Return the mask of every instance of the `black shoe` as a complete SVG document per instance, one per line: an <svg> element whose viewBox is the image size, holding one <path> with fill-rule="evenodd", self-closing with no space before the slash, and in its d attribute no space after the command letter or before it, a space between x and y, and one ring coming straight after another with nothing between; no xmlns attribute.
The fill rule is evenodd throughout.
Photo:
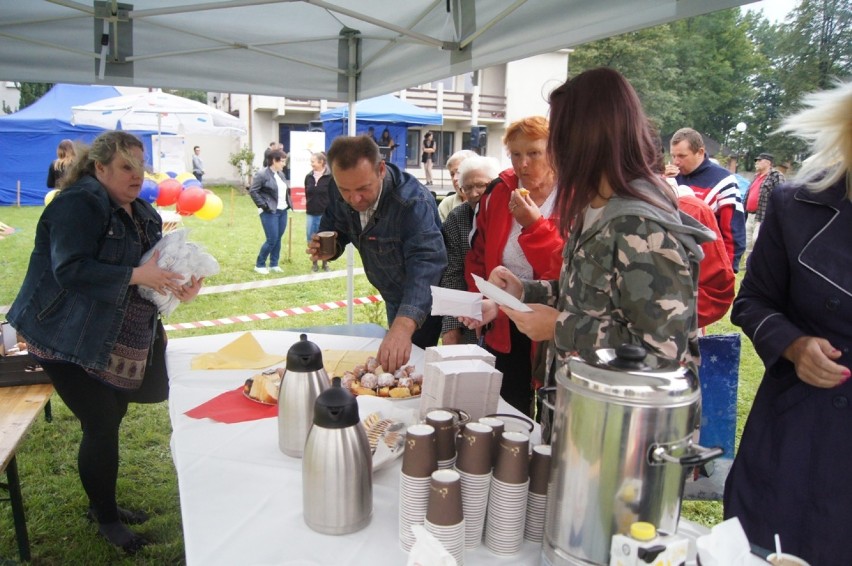
<svg viewBox="0 0 852 566"><path fill-rule="evenodd" d="M99 524L98 531L99 535L112 545L122 549L128 555L133 555L137 553L146 546L153 543L142 536L127 529L119 522L107 524Z"/></svg>
<svg viewBox="0 0 852 566"><path fill-rule="evenodd" d="M146 512L139 510L131 510L120 507L118 507L118 511L119 521L128 525L135 525L142 524L149 520L149 516ZM93 507L89 507L86 513L86 518L93 523L97 522L97 518L96 513Z"/></svg>

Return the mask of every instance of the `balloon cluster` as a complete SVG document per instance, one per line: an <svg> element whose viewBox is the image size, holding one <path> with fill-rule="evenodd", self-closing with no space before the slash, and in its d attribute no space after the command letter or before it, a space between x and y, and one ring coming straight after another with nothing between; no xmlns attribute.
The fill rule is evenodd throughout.
<svg viewBox="0 0 852 566"><path fill-rule="evenodd" d="M199 181L191 173L185 172L180 174L168 173L146 174L140 193L140 198L160 206L168 206L175 205L177 213L183 216L194 215L203 220L212 220L218 217L223 209L223 201L211 191L204 189Z"/></svg>

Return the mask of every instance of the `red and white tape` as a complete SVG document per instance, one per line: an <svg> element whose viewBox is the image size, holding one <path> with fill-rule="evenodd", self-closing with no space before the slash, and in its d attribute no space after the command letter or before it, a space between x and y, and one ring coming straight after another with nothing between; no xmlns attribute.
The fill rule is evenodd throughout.
<svg viewBox="0 0 852 566"><path fill-rule="evenodd" d="M165 325L165 330L182 330L211 327L235 324L268 320L337 309L346 307L349 301L341 300L320 304L252 314L229 317L206 321L180 323ZM380 295L373 295L353 299L353 305L359 305L377 303L383 300Z"/></svg>

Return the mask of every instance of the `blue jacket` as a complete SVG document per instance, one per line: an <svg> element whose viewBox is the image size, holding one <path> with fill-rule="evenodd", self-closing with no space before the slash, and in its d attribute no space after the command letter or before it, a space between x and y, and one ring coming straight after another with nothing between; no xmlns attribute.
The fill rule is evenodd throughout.
<svg viewBox="0 0 852 566"><path fill-rule="evenodd" d="M852 521L852 483L849 479L852 460L852 379L832 388L817 388L799 379L792 364L781 355L794 340L805 335L824 337L843 354L834 362L852 367L852 204L846 196L845 177L819 194L796 186L781 186L770 193L767 213L730 317L750 338L766 369L753 403L725 489L725 517L738 517L750 541L767 549L774 546L774 533L779 533L785 551L822 566L847 566L852 563L850 528Z"/></svg>
<svg viewBox="0 0 852 566"><path fill-rule="evenodd" d="M143 254L142 243L133 221L126 211L109 198L105 188L93 177L85 176L76 183L60 192L45 209L37 224L34 248L23 284L7 316L13 327L30 343L60 359L94 369L105 369L122 323L129 298L131 274ZM131 204L152 246L162 238L162 222L156 210L144 200L137 199Z"/></svg>
<svg viewBox="0 0 852 566"><path fill-rule="evenodd" d="M412 176L399 170L395 165L387 163L383 187L377 209L365 229L361 230L360 215L343 200L333 179L330 188L331 201L324 214L320 224L320 231L332 230L338 233L336 258L340 256L346 244L351 243L359 250L368 280L379 290L385 302L389 324L398 316L411 317L420 327L431 312L431 285L438 286L448 261L435 200L431 193Z"/></svg>

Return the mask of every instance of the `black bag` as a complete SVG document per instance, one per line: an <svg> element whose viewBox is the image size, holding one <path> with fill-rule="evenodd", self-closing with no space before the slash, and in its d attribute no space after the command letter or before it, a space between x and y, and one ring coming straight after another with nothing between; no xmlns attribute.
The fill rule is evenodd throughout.
<svg viewBox="0 0 852 566"><path fill-rule="evenodd" d="M169 393L169 380L165 356L167 341L167 336L162 323L158 321L151 353L141 385L137 390L125 392L128 402L149 404L162 402L168 399Z"/></svg>

